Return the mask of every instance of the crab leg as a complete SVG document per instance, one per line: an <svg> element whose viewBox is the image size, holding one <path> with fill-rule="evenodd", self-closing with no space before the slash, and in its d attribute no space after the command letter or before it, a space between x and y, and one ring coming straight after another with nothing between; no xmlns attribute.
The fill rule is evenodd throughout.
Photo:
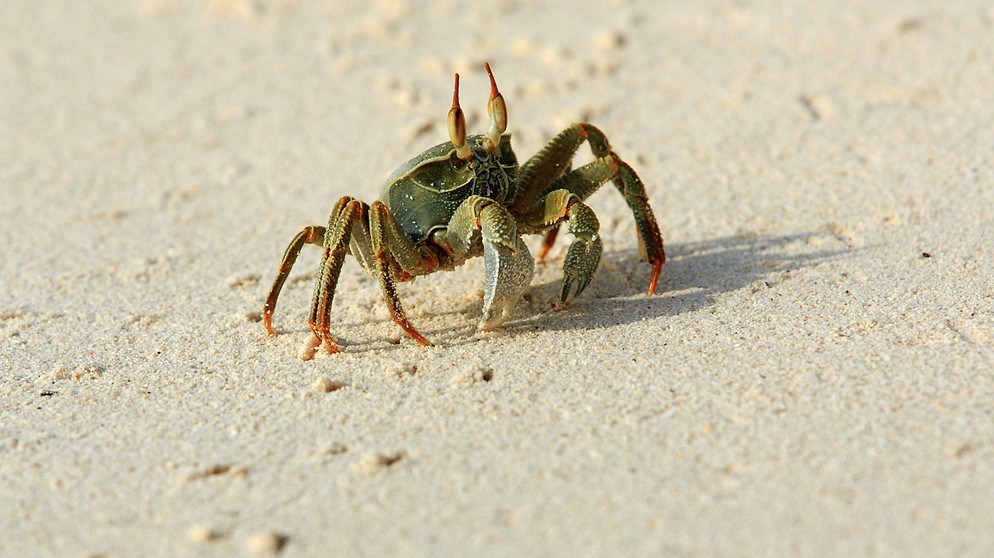
<svg viewBox="0 0 994 558"><path fill-rule="evenodd" d="M275 335L272 325L272 318L279 295L292 268L295 263L304 244L313 244L322 247L326 233L326 227L312 225L306 227L292 239L285 252L263 309L263 325L268 335ZM346 197L339 200L333 207L329 221L333 222L341 212L344 206L351 198Z"/></svg>
<svg viewBox="0 0 994 558"><path fill-rule="evenodd" d="M349 197L343 197L334 206L324 238L324 251L312 299L312 304L308 323L315 337L316 342L324 347L330 353L340 352L330 335L330 313L338 280L346 257L350 253L349 248L353 227L359 223L361 227L369 207L362 202Z"/></svg>
<svg viewBox="0 0 994 558"><path fill-rule="evenodd" d="M347 196L338 200L332 210L327 227L309 226L295 236L286 250L263 310L263 322L268 334L273 336L272 317L279 294L304 244L324 245L324 249L315 286L308 323L314 335L315 346L322 345L330 354L340 351L330 335L330 313L338 280L346 257L350 253L357 258L361 266L379 279L393 319L410 336L422 345L432 345L408 321L400 304L393 278L394 270L403 271L408 277L429 272L439 263L430 250L420 251L404 233L383 202L378 201L369 206L358 200Z"/></svg>
<svg viewBox="0 0 994 558"><path fill-rule="evenodd" d="M641 260L650 262L652 266L647 294L651 295L655 292L665 259L665 252L662 238L658 223L648 203L648 198L643 184L631 166L615 156L614 163L618 169L618 175L613 180L614 185L624 196L626 201L633 213L639 233L639 248Z"/></svg>
<svg viewBox="0 0 994 558"><path fill-rule="evenodd" d="M275 335L272 325L272 318L280 292L304 244L312 244L320 246L322 244L326 229L321 226L312 225L306 227L292 239L284 254L268 296L262 314L264 328L269 336Z"/></svg>
<svg viewBox="0 0 994 558"><path fill-rule="evenodd" d="M552 228L546 233L538 252L535 257L539 260L543 261L554 244L558 236L560 228L558 225Z"/></svg>
<svg viewBox="0 0 994 558"><path fill-rule="evenodd" d="M582 200L586 199L606 181L611 180L624 197L633 213L639 233L639 246L642 259L651 263L652 267L647 295L655 292L665 257L662 237L655 217L649 205L644 185L633 169L613 152L607 139L601 131L592 125L584 123L576 123L564 130L521 167L518 194L510 209L517 216L530 211L533 204L544 196L558 189L566 189L575 194ZM584 141L588 143L597 160L576 170L568 171L566 166ZM552 244L547 236L546 243Z"/></svg>
<svg viewBox="0 0 994 558"><path fill-rule="evenodd" d="M588 286L598 267L603 249L603 244L599 234L599 223L593 211L583 203L578 195L566 189L561 189L551 192L535 203L525 217L527 224L532 227L541 228L556 225L551 231L558 231L559 224L564 221L568 221L568 232L574 236L567 253L564 264L564 276L560 299L563 304L568 304Z"/></svg>
<svg viewBox="0 0 994 558"><path fill-rule="evenodd" d="M402 307L396 288L392 269L399 268L410 271L422 266L434 267L434 259L422 257L408 237L403 234L395 219L391 216L387 207L382 201L374 201L370 207L369 228L375 262L375 274L379 281L393 320L397 324L413 339L421 345L428 346L433 345L411 325ZM406 243L397 243L402 236Z"/></svg>

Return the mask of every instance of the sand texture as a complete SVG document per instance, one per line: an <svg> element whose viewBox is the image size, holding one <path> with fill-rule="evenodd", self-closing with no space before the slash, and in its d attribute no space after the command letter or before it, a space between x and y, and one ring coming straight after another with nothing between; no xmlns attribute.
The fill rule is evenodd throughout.
<svg viewBox="0 0 994 558"><path fill-rule="evenodd" d="M994 10L988 0L843 2L453 1L152 0L83 2L4 0L0 16L0 556L993 556L994 536ZM516 151L523 161L572 121L593 121L643 177L670 256L655 296L645 296L651 267L640 261L631 210L611 186L588 200L600 220L605 256L591 286L567 309L556 308L568 235L563 234L504 329L478 332L485 272L482 259L399 286L410 319L436 346L419 347L392 322L377 283L349 258L341 276L331 330L344 352L299 359L311 335L306 320L321 250L306 246L278 304L275 337L264 336L260 312L280 258L292 236L308 224L325 224L334 201L347 194L372 202L395 167L446 137L453 73L458 71L471 134L487 127L485 60L492 64L506 101Z"/></svg>

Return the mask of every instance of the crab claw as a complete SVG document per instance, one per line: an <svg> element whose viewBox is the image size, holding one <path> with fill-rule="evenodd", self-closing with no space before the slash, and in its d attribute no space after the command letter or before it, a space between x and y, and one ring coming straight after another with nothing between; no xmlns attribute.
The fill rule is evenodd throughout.
<svg viewBox="0 0 994 558"><path fill-rule="evenodd" d="M489 63L485 63L485 67L489 77L491 88L490 99L489 97L487 108L490 119L490 126L486 136L488 140L488 151L493 151L499 146L501 135L506 131L507 125L507 113L506 104L503 97L499 91Z"/></svg>
<svg viewBox="0 0 994 558"><path fill-rule="evenodd" d="M464 161L472 158L472 152L466 142L466 120L463 112L459 104L458 96L459 92L459 76L456 72L454 80L454 86L452 106L448 114L448 130L451 142L455 148L457 157Z"/></svg>
<svg viewBox="0 0 994 558"><path fill-rule="evenodd" d="M527 248L520 238L516 238L516 245L514 249L484 240L485 280L485 292L482 318L479 324L479 329L484 330L494 329L504 323L511 316L515 304L522 291L530 284L533 275L534 261Z"/></svg>
<svg viewBox="0 0 994 558"><path fill-rule="evenodd" d="M561 303L568 304L585 290L598 267L603 248L602 240L598 236L588 241L578 237L569 247L564 264L564 276L561 293Z"/></svg>
<svg viewBox="0 0 994 558"><path fill-rule="evenodd" d="M603 243L598 233L599 225L596 216L591 209L580 201L568 207L568 211L570 216L568 230L574 237L567 252L564 264L564 276L561 293L561 303L568 304L588 286L598 268L603 249Z"/></svg>
<svg viewBox="0 0 994 558"><path fill-rule="evenodd" d="M482 319L479 324L479 329L484 330L496 328L510 317L518 297L531 281L534 268L534 261L527 247L518 235L513 217L504 209L497 205L491 205L484 208L480 215L484 251L485 271L485 290Z"/></svg>

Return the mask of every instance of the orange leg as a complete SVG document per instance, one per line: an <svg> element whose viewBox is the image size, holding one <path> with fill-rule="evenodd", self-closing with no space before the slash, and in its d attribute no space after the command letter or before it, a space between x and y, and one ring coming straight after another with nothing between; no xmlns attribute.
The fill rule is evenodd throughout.
<svg viewBox="0 0 994 558"><path fill-rule="evenodd" d="M331 354L339 351L330 334L330 313L338 280L346 257L350 253L349 248L353 226L365 218L367 207L363 202L345 196L337 202L331 216L324 244L325 249L312 300L312 307L308 322L316 340Z"/></svg>
<svg viewBox="0 0 994 558"><path fill-rule="evenodd" d="M392 249L409 254L417 253L406 236L401 238L396 232L392 235L388 233L388 228L395 223L385 204L380 201L374 201L370 207L370 217L369 222L370 234L376 267L375 271L394 322L404 330L407 335L423 346L432 346L432 343L417 331L407 318L400 301L393 276L394 269L401 269L393 255ZM434 267L435 261L433 257L423 257L422 261L427 269ZM407 240L405 246L390 246L391 238L395 243Z"/></svg>
<svg viewBox="0 0 994 558"><path fill-rule="evenodd" d="M560 228L557 224L555 227L549 230L544 238L541 246L536 255L536 259L543 261L554 244L558 235Z"/></svg>
<svg viewBox="0 0 994 558"><path fill-rule="evenodd" d="M285 252L263 310L263 324L267 334L271 336L275 335L272 325L272 318L280 292L304 244L322 245L325 234L325 227L311 225L306 227L294 237Z"/></svg>

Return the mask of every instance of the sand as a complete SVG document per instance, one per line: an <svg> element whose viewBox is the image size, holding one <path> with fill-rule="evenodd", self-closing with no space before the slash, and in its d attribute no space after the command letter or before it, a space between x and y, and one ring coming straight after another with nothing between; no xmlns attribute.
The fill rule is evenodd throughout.
<svg viewBox="0 0 994 558"><path fill-rule="evenodd" d="M994 11L987 0L843 2L436 2L426 9L402 2L208 1L5 2L0 10L0 523L2 556L404 555L411 556L994 556L994 231ZM394 167L445 138L453 72L459 72L471 133L486 128L484 60L491 62L509 107L509 130L522 160L573 120L594 121L645 180L670 255L655 296L645 296L650 266L639 261L632 213L609 187L589 200L601 222L606 255L592 284L569 308L555 309L567 239L561 239L504 329L478 333L484 274L482 260L400 286L410 319L436 346L421 348L392 323L376 284L350 259L343 273L332 317L343 353L300 360L319 249L306 248L279 301L276 338L265 337L259 314L282 251L303 225L324 223L334 201L345 194L372 201Z"/></svg>

